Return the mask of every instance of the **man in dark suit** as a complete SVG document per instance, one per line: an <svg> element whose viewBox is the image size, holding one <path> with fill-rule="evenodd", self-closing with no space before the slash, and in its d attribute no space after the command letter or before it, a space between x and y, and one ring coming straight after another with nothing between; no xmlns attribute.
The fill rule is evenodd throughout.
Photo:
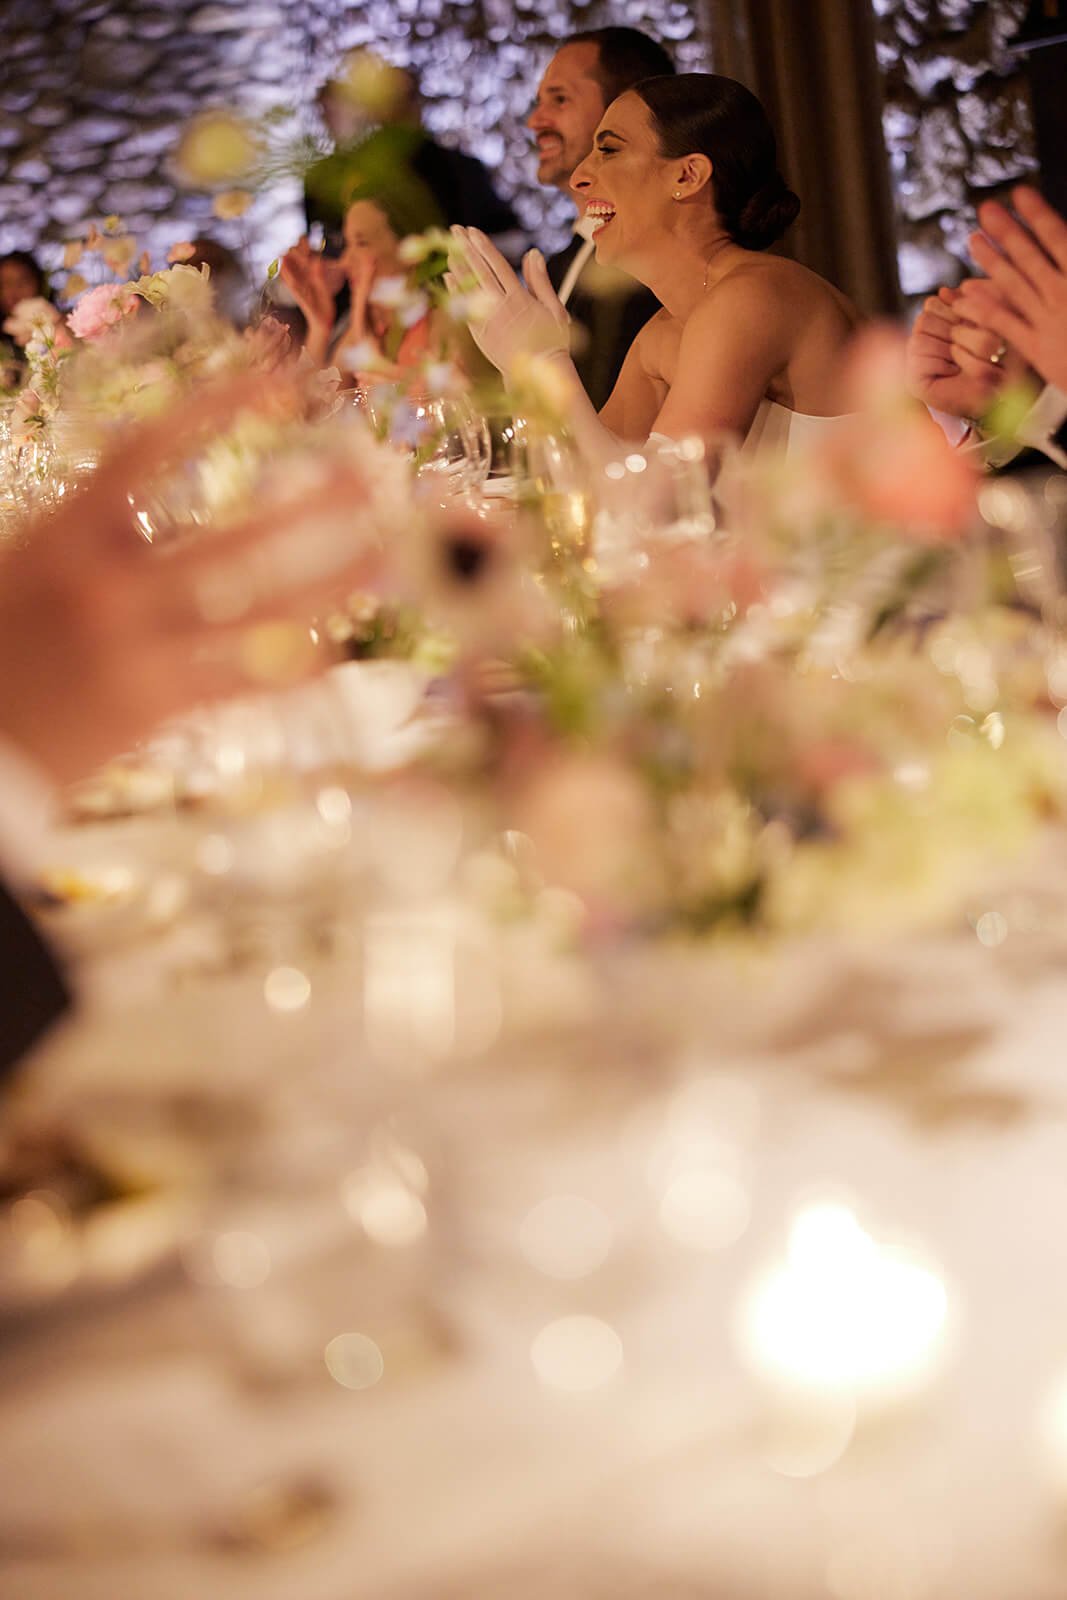
<svg viewBox="0 0 1067 1600"><path fill-rule="evenodd" d="M527 125L535 135L539 181L568 193L571 174L592 148L595 131L609 103L643 78L673 74L674 66L662 45L635 29L609 27L575 34L557 50L542 77ZM595 406L600 409L609 396L634 337L660 306L651 292L634 282L631 290L595 293L588 269L593 245L577 232L570 245L547 260L550 279L570 313L574 332L572 352L577 370Z"/></svg>

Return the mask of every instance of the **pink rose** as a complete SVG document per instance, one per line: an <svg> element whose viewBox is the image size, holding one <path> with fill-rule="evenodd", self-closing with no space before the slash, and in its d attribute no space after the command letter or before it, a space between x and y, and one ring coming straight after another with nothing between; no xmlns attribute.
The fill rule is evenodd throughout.
<svg viewBox="0 0 1067 1600"><path fill-rule="evenodd" d="M104 284L89 290L79 297L67 319L68 325L76 337L92 341L100 339L113 327L136 310L139 302L128 284Z"/></svg>

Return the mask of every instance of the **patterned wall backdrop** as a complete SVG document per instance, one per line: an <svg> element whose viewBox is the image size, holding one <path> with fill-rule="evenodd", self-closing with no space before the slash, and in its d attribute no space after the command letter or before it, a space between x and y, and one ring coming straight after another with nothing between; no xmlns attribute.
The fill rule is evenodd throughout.
<svg viewBox="0 0 1067 1600"><path fill-rule="evenodd" d="M610 21L639 27L664 40L686 70L707 67L707 48L694 5L681 0L628 0L623 4L568 4L558 0L206 0L1 0L0 22L0 249L33 248L50 267L58 264L62 241L78 234L89 220L116 211L142 244L159 257L177 240L203 231L248 251L256 273L299 233L302 219L296 182L282 182L237 225L213 219L207 197L180 192L167 159L180 125L201 106L228 105L259 112L281 103L299 106L311 127L314 90L349 50L365 46L417 71L427 101L426 123L443 141L460 145L492 165L501 191L514 198L524 223L548 246L561 240L567 204L532 183L529 140L522 125L541 68L555 41L571 32Z"/></svg>
<svg viewBox="0 0 1067 1600"><path fill-rule="evenodd" d="M923 295L940 284L957 282L967 269L967 237L975 224L975 206L985 197L1030 174L1036 166L1028 91L1019 63L1005 46L1027 11L1027 0L873 0L877 21L879 58L885 81L885 129L898 210L900 285L907 296Z"/></svg>

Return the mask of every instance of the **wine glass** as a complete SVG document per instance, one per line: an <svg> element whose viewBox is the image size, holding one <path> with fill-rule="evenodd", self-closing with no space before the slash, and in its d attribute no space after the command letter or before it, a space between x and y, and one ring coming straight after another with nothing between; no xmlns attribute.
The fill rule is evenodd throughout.
<svg viewBox="0 0 1067 1600"><path fill-rule="evenodd" d="M464 395L416 396L390 385L379 385L368 392L367 407L377 434L408 454L417 478L426 490L443 500L464 499L489 475L491 448L488 425Z"/></svg>
<svg viewBox="0 0 1067 1600"><path fill-rule="evenodd" d="M515 417L511 449L518 504L539 517L546 536L544 566L546 573L561 576L579 569L592 570L592 539L593 501L589 468L573 440L564 433L546 430L527 418Z"/></svg>

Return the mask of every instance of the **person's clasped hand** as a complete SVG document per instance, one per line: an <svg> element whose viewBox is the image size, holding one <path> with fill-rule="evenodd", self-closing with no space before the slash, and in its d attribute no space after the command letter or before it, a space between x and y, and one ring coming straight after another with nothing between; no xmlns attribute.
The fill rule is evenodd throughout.
<svg viewBox="0 0 1067 1600"><path fill-rule="evenodd" d="M540 251L530 250L522 261L525 284L488 237L478 229L455 226L450 230L456 243L456 270L471 273L488 308L484 316L470 319L470 334L486 358L506 377L518 356L528 355L570 355L570 327L568 315L550 283L546 263ZM449 288L457 290L456 271L449 275Z"/></svg>
<svg viewBox="0 0 1067 1600"><path fill-rule="evenodd" d="M961 287L961 307L967 319L998 336L1001 351L1013 346L1045 381L1067 391L1067 223L1032 187L1020 186L1013 193L1014 217L1002 204L986 202L978 211L981 231L971 236L972 257L988 277L968 280Z"/></svg>

